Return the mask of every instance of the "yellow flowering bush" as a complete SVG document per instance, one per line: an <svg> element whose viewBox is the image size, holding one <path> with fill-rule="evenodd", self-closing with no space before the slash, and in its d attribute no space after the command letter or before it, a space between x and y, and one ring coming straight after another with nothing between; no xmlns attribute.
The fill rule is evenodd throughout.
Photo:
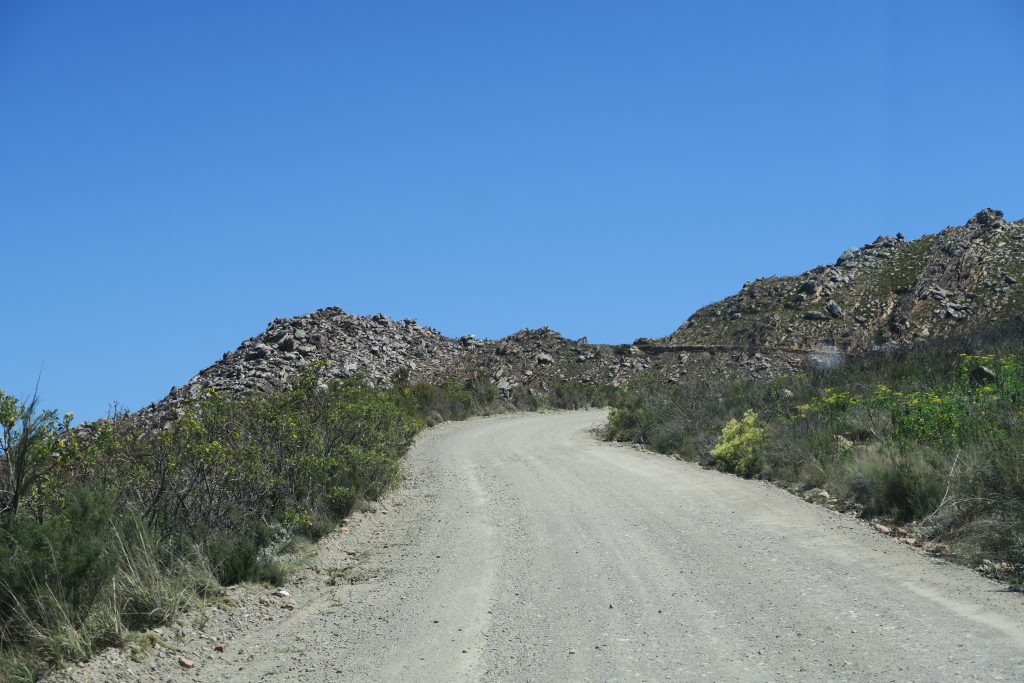
<svg viewBox="0 0 1024 683"><path fill-rule="evenodd" d="M750 477L760 473L762 464L757 452L765 439L765 430L757 425L758 414L752 410L747 410L739 421L733 417L725 426L717 443L710 452L712 459L718 468L728 472L734 472L743 476Z"/></svg>

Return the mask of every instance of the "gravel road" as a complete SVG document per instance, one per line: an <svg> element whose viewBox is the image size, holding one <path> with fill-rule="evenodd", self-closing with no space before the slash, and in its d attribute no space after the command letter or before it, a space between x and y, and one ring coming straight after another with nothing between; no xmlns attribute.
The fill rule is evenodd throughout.
<svg viewBox="0 0 1024 683"><path fill-rule="evenodd" d="M322 544L313 566L288 587L294 610L265 607L279 615L271 622L257 610L207 625L201 640L184 633L176 651L152 664L120 663L118 679L328 681L611 680L873 680L883 681L1024 680L1024 598L974 573L934 559L849 517L805 502L781 490L595 439L590 431L607 417L603 411L496 417L440 426L423 435L407 459L408 484L374 514L364 515ZM79 680L111 675L110 663L74 672ZM182 670L176 658L179 651L195 659L195 669ZM224 652L211 652L210 642L224 643Z"/></svg>

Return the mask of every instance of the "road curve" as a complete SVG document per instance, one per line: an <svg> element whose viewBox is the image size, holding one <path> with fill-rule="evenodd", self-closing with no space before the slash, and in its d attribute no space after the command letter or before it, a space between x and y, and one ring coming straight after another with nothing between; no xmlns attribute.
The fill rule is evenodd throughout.
<svg viewBox="0 0 1024 683"><path fill-rule="evenodd" d="M590 431L607 417L604 411L505 416L444 425L425 434L407 458L408 484L385 509L325 545L324 574L331 573L330 563L354 555L360 563L336 572L340 585L311 582L292 589L298 607L283 619L253 627L216 659L202 662L193 677L203 680L367 680L400 681L507 680L930 681L1024 679L1024 599L977 575L931 558L851 518L804 502L778 489L596 439Z"/></svg>

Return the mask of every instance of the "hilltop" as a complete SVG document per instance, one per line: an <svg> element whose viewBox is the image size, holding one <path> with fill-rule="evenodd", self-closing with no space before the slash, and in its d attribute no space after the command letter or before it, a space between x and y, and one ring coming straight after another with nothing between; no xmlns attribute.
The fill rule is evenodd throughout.
<svg viewBox="0 0 1024 683"><path fill-rule="evenodd" d="M545 393L563 382L619 386L642 374L652 374L671 384L690 376L772 377L804 367L809 356L814 362L884 345L960 335L1018 322L1022 313L1018 290L1024 271L1024 221L1008 222L999 211L984 209L963 225L907 242L901 235L880 237L858 249L846 250L835 262L795 276L761 278L745 284L739 293L700 309L669 336L661 339L638 338L633 344L609 345L569 339L550 329L523 330L501 339L452 338L410 319L396 321L384 315L355 316L333 306L299 317L274 319L263 332L247 340L142 413L168 420L184 403L208 390L238 394L282 390L312 362L325 363L327 378L363 377L371 386L386 387L398 381L437 383L472 380L489 381L505 399L518 392Z"/></svg>
<svg viewBox="0 0 1024 683"><path fill-rule="evenodd" d="M210 390L234 395L286 389L294 378L313 362L325 365L325 380L358 376L373 387L387 387L399 382L441 383L474 379L490 382L502 397L511 398L514 392L547 392L557 383L571 381L594 385L623 382L637 372L650 368L649 359L624 353L610 346L589 344L586 339L570 340L549 329L523 330L499 340L484 340L469 336L452 338L410 319L396 321L384 315L355 316L333 306L297 317L274 319L264 332L242 342L239 347L197 374L183 386L173 388L165 399L144 409L142 414L170 418L186 401L198 398Z"/></svg>
<svg viewBox="0 0 1024 683"><path fill-rule="evenodd" d="M882 236L858 249L848 249L831 265L819 266L797 276L764 278L745 284L739 293L700 309L672 334L659 342L669 345L750 347L765 351L816 351L821 349L855 352L890 343L960 335L1017 321L1023 312L1018 292L1024 272L1024 221L1008 222L1000 211L985 209L971 218L964 226L949 227L936 234L905 242L902 235Z"/></svg>

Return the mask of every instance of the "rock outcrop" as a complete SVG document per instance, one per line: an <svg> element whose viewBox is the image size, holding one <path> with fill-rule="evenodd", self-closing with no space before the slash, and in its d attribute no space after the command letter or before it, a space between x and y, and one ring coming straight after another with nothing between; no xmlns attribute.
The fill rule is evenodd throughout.
<svg viewBox="0 0 1024 683"><path fill-rule="evenodd" d="M1024 221L1007 222L1002 213L987 208L962 225L908 243L901 235L880 237L860 248L846 250L835 262L792 277L769 277L745 284L740 293L700 309L673 334L663 339L638 339L631 345L610 346L567 339L549 329L523 330L502 339L451 338L411 320L395 321L383 315L353 316L338 308L323 309L307 315L272 321L264 332L248 340L142 413L156 420L172 419L184 403L210 391L238 393L273 391L285 387L312 362L324 363L328 377L341 378L358 375L375 386L386 386L398 379L429 382L489 380L505 398L520 392L548 392L562 382L620 385L644 374L666 382L721 376L766 378L811 364L832 364L848 352L1005 324L1019 324L1023 314L1019 289L1024 273Z"/></svg>
<svg viewBox="0 0 1024 683"><path fill-rule="evenodd" d="M902 235L880 237L858 249L847 249L833 265L821 266L795 277L769 277L747 284L740 293L701 309L662 343L672 345L726 345L758 348L761 352L792 351L811 352L826 345L842 351L861 351L885 344L956 335L1004 324L1018 324L1024 311L1018 283L1024 275L1024 221L1008 222L1000 211L984 209L963 225L907 242Z"/></svg>
<svg viewBox="0 0 1024 683"><path fill-rule="evenodd" d="M381 314L370 317L355 316L333 307L301 316L272 321L264 332L247 340L161 400L139 411L144 418L161 425L174 418L186 404L212 391L239 394L283 390L312 363L323 363L325 379L359 376L374 386L388 386L397 381L441 383L448 381L490 381L502 396L510 399L518 392L544 395L566 382L620 386L644 373L674 383L693 373L703 376L729 375L765 377L796 367L776 358L725 348L690 349L660 348L645 339L630 345L603 345L568 339L548 328L525 329L496 341L471 337L451 338L412 320L395 321Z"/></svg>

